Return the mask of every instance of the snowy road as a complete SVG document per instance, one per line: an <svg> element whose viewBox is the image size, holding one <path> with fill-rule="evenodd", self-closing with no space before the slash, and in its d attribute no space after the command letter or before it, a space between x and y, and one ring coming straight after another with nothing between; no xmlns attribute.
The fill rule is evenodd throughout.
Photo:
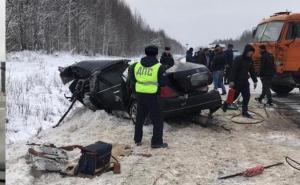
<svg viewBox="0 0 300 185"><path fill-rule="evenodd" d="M240 113L237 111L230 111L223 113L220 109L215 115L211 127L205 128L188 121L169 122L165 124L164 139L170 145L169 149L161 150L154 150L150 148L150 140L152 133L152 126L144 126L143 146L135 147L133 141L133 135L134 129L133 125L129 120L107 114L103 111L91 112L77 103L61 126L55 129L51 128L67 108L69 104L62 95L68 90L58 79L57 66L73 63L75 57L68 56L47 56L29 53L18 53L9 56L9 60L17 63L9 62L8 78L12 86L7 86L11 96L7 98L9 116L7 125L9 142L7 146L7 162L8 184L25 185L44 185L48 184L59 185L87 185L116 184L121 185L128 184L147 185L151 184L210 185L265 185L269 184L276 185L292 185L300 184L299 172L294 170L286 164L266 170L263 174L250 178L238 177L226 180L217 180L221 176L231 174L259 164L269 165L275 163L284 161L284 156L290 156L297 160L300 160L300 129L288 115L272 108L262 109L252 99L258 95L253 95L249 110L256 112L264 118L263 122L256 124L237 124L232 121L232 117ZM53 143L59 146L76 144L87 145L99 140L112 143L127 144L133 146L133 153L150 153L153 157L146 158L136 155L125 156L121 161L121 175L115 175L110 172L91 179L75 177L62 177L57 174L43 174L37 178L33 176L30 166L26 163L27 141L37 143ZM77 56L76 61L87 58ZM254 91L251 85L251 91L257 94L259 90ZM206 120L205 115L201 119Z"/></svg>
<svg viewBox="0 0 300 185"><path fill-rule="evenodd" d="M295 111L299 112L300 114L300 92L294 92L296 93L292 93L287 96L283 97L277 96L275 94L274 99L274 101L278 103L278 104L282 104L289 107Z"/></svg>

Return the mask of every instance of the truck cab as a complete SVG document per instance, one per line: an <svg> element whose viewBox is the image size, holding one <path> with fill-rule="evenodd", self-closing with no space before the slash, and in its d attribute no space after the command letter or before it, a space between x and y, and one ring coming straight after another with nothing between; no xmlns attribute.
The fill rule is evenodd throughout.
<svg viewBox="0 0 300 185"><path fill-rule="evenodd" d="M260 72L260 60L259 45L265 45L268 51L274 56L276 68L276 74L273 79L272 86L272 90L279 94L286 94L293 90L295 87L299 87L300 81L300 13L293 14L289 12L280 12L276 13L268 18L263 19L253 31L253 42L252 44L255 49L255 53L253 57L254 65L258 76Z"/></svg>

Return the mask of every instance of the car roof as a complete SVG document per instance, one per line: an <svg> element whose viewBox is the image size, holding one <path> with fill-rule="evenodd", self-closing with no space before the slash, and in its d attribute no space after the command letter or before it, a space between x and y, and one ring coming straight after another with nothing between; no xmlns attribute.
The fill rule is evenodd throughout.
<svg viewBox="0 0 300 185"><path fill-rule="evenodd" d="M73 67L77 67L85 70L91 73L96 72L94 71L102 70L113 65L121 63L127 63L130 61L128 60L122 59L124 60L87 60L76 63L71 66Z"/></svg>

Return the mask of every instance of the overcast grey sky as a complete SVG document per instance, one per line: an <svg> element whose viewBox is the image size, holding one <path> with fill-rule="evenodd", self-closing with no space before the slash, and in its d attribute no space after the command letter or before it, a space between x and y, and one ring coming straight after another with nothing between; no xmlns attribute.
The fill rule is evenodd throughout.
<svg viewBox="0 0 300 185"><path fill-rule="evenodd" d="M137 10L148 24L155 29L164 29L168 35L178 40L183 44L189 44L193 46L206 45L218 38L235 38L240 35L244 30L253 28L265 17L267 17L276 12L287 10L300 13L300 0L228 0L125 0L129 5L133 11Z"/></svg>
<svg viewBox="0 0 300 185"><path fill-rule="evenodd" d="M5 61L5 0L0 0L0 62Z"/></svg>

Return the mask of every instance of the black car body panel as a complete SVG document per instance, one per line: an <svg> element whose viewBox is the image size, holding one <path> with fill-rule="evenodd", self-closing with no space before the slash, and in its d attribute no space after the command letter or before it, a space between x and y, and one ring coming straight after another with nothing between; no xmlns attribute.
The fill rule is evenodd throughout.
<svg viewBox="0 0 300 185"><path fill-rule="evenodd" d="M123 110L128 112L131 104L135 99L135 94L129 87L127 76L128 75L127 71L129 66L129 60L116 60L108 61L84 61L77 63L65 68L60 69L61 73L60 73L63 83L67 83L73 80L69 87L73 94L79 81L83 81L84 87L82 91L77 95L77 99L90 108L94 110L104 110L108 111L119 110ZM212 83L212 76L208 69L205 66L191 63L183 63L177 62L174 66L166 71L169 86L175 91L176 96L172 97L161 97L160 99L162 111L165 118L171 117L186 113L188 114L200 112L201 110L208 109L214 111L221 107L221 97L217 91L213 91L207 92L207 87L208 85ZM202 88L206 89L206 90L198 90Z"/></svg>
<svg viewBox="0 0 300 185"><path fill-rule="evenodd" d="M182 112L197 113L201 110L209 109L210 110L214 111L220 108L222 101L221 101L219 92L212 90L212 91L189 97L182 97L180 102L174 98L175 99L165 99L162 103L163 113L165 117L171 117L182 114L180 113Z"/></svg>

